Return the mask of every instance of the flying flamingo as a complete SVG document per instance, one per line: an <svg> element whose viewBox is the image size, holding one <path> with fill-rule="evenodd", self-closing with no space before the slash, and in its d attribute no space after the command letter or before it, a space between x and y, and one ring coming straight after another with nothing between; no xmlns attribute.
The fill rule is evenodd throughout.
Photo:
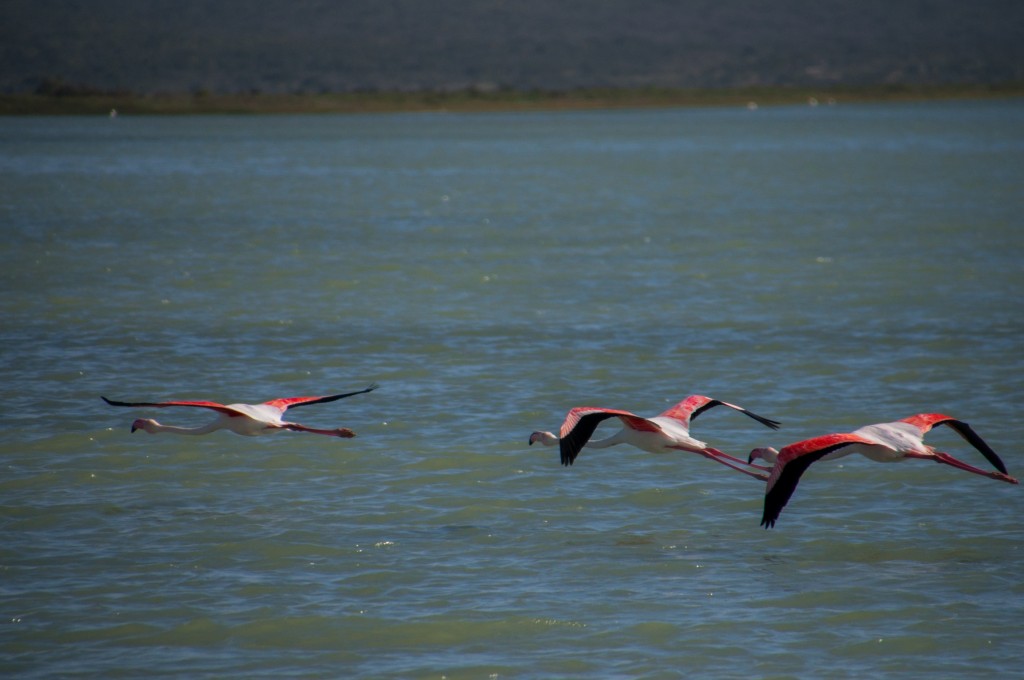
<svg viewBox="0 0 1024 680"><path fill-rule="evenodd" d="M284 429L352 439L356 434L348 428L318 429L282 420L283 413L290 408L334 401L351 396L369 392L377 388L375 383L363 390L330 396L316 396L281 398L257 404L234 404L226 405L209 401L128 402L115 401L102 397L106 403L113 406L132 407L162 407L179 406L206 408L217 412L219 417L207 425L191 428L163 425L152 419L137 419L132 423L131 433L141 429L150 434L167 433L190 435L203 435L217 430L226 429L241 435L252 436L270 434Z"/></svg>
<svg viewBox="0 0 1024 680"><path fill-rule="evenodd" d="M755 414L739 406L699 395L692 395L655 417L647 419L623 410L589 407L576 407L569 411L560 429L560 438L546 431L535 431L530 435L529 445L538 442L546 446L559 445L561 462L566 466L572 465L582 448L605 448L619 444L628 444L651 453L663 453L675 450L693 452L761 480L768 479L764 472L753 472L735 464L748 465L745 461L713 448L689 435L690 421L714 406L726 406L742 413L773 429L778 429L780 423ZM622 430L612 436L596 441L589 441L600 422L614 417L618 418L624 425ZM771 469L757 464L751 466L763 470Z"/></svg>
<svg viewBox="0 0 1024 680"><path fill-rule="evenodd" d="M942 414L922 413L893 422L869 425L849 433L829 434L793 443L777 451L773 448L757 448L750 452L748 463L760 458L774 464L767 482L763 516L761 523L766 528L772 527L794 491L802 474L813 463L819 460L830 460L857 453L877 462L895 462L907 459L928 459L973 473L1014 484L1019 482L1008 475L1006 467L996 453L967 423ZM998 471L994 472L977 468L923 443L924 437L934 426L947 425L983 454Z"/></svg>

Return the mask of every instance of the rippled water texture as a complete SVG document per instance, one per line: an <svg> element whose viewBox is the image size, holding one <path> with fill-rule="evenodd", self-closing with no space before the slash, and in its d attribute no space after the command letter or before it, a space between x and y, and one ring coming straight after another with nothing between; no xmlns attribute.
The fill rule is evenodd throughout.
<svg viewBox="0 0 1024 680"><path fill-rule="evenodd" d="M0 671L11 677L644 677L1011 677L1023 667L1024 490L921 460L886 466L855 457L812 465L773 531L759 527L764 485L692 454L658 456L623 447L584 453L570 469L558 465L557 450L526 446L531 430L556 430L569 407L594 404L654 415L690 393L710 394L784 423L777 433L723 408L696 419L693 434L732 454L934 410L969 421L1019 477L1022 473L1024 235L1024 105L1012 102L528 114L139 118L19 118L0 121L0 291L0 392L4 405L0 484ZM210 419L203 411L113 409L100 400L208 399L231 402L355 390L377 381L376 392L288 413L309 426L354 428L352 441L288 432L255 440L224 432L193 438L128 432L134 416L193 426ZM986 462L953 432L939 427L927 441L979 466Z"/></svg>

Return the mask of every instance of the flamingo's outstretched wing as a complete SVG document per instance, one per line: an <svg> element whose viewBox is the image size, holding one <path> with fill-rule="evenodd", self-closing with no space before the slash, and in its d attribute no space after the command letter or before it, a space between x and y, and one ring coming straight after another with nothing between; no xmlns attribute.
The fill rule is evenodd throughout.
<svg viewBox="0 0 1024 680"><path fill-rule="evenodd" d="M282 398L264 402L264 405L284 411L290 408L294 408L307 405L330 402L356 395L371 392L379 386L375 383L362 390L347 393L328 396L314 396Z"/></svg>
<svg viewBox="0 0 1024 680"><path fill-rule="evenodd" d="M740 412L772 429L779 429L780 422L765 418L737 405L701 395L692 395L664 412L660 416L674 419L684 424L688 429L691 421L707 410L716 406L725 406Z"/></svg>
<svg viewBox="0 0 1024 680"><path fill-rule="evenodd" d="M1007 468L995 452L967 423L943 414L933 413L922 413L900 420L920 429L922 436L935 426L947 425L981 453L1001 473L1008 474Z"/></svg>
<svg viewBox="0 0 1024 680"><path fill-rule="evenodd" d="M590 439L600 422L617 416L628 427L635 430L646 431L662 431L655 423L627 411L594 407L577 407L570 410L560 429L560 456L562 464L567 466L572 465L581 450Z"/></svg>
<svg viewBox="0 0 1024 680"><path fill-rule="evenodd" d="M103 396L102 399L108 404L112 406L129 407L152 407L161 408L175 406L196 407L210 409L230 416L247 415L231 407L216 402L199 400L193 400L158 402L126 402L111 400Z"/></svg>
<svg viewBox="0 0 1024 680"><path fill-rule="evenodd" d="M794 492L801 476L811 464L819 460L827 454L843 447L855 444L874 444L871 439L848 433L838 433L816 437L791 444L782 449L767 481L763 515L761 525L767 528L773 527L782 510Z"/></svg>

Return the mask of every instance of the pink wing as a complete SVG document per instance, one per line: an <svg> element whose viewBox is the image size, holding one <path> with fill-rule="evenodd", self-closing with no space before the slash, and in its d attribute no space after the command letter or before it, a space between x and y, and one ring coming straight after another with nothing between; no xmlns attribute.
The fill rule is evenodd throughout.
<svg viewBox="0 0 1024 680"><path fill-rule="evenodd" d="M685 427L689 428L690 421L693 416L695 411L707 407L712 400L708 397L700 395L691 395L659 415L676 420L682 423Z"/></svg>
<svg viewBox="0 0 1024 680"><path fill-rule="evenodd" d="M646 419L624 410L600 408L596 407L577 407L570 410L560 429L560 457L563 465L571 465L581 450L590 439L600 422L615 417L619 418L625 426L637 431L661 432L661 428L656 424Z"/></svg>
<svg viewBox="0 0 1024 680"><path fill-rule="evenodd" d="M935 413L921 413L900 420L918 428L923 436L934 427L940 425L947 425L977 450L998 470L1004 474L1008 473L1005 465L994 451L973 429L969 424L946 415Z"/></svg>
<svg viewBox="0 0 1024 680"><path fill-rule="evenodd" d="M778 456L778 461L784 466L804 457L817 455L819 457L842 446L853 444L864 444L873 445L878 443L868 438L850 433L834 433L803 440L783 447Z"/></svg>
<svg viewBox="0 0 1024 680"><path fill-rule="evenodd" d="M876 444L872 440L849 433L835 433L821 436L801 441L788 445L781 450L777 461L767 481L763 515L761 525L767 528L772 527L795 490L800 478L809 466L830 452L849 445L858 444Z"/></svg>
<svg viewBox="0 0 1024 680"><path fill-rule="evenodd" d="M628 427L635 430L656 432L661 430L657 425L648 420L630 412L622 410L596 407L577 407L570 410L560 429L560 439L568 436L579 426L581 422L594 424L591 434L599 422L612 417L618 417Z"/></svg>
<svg viewBox="0 0 1024 680"><path fill-rule="evenodd" d="M690 426L690 421L694 419L707 410L716 406L725 406L744 414L773 429L778 429L778 422L758 415L746 409L736 405L701 395L692 395L664 412L659 416L673 419L683 424L688 430Z"/></svg>
<svg viewBox="0 0 1024 680"><path fill-rule="evenodd" d="M935 413L920 413L900 420L899 422L904 422L912 425L918 428L921 432L922 436L931 430L934 426L942 424L948 421L954 421L952 417L946 415Z"/></svg>
<svg viewBox="0 0 1024 680"><path fill-rule="evenodd" d="M277 409L283 412L289 408L320 403L325 403L334 401L359 394L367 393L377 388L378 384L372 384L367 388L352 392L327 396L309 396L285 398L280 398L262 403L266 406Z"/></svg>
<svg viewBox="0 0 1024 680"><path fill-rule="evenodd" d="M250 417L250 414L246 413L216 402L199 400L181 400L162 402L126 402L116 401L101 397L108 405L127 407L153 407L160 408L174 406L180 406L206 408L231 416L243 416ZM261 404L278 410L282 413L289 408L318 403L324 403L338 400L347 397L372 391L377 388L378 384L372 384L366 388L358 391L328 396L309 396L275 399Z"/></svg>
<svg viewBox="0 0 1024 680"><path fill-rule="evenodd" d="M196 407L210 409L231 416L240 416L245 414L230 407L216 402L199 400L170 401L164 402L125 402L110 400L105 397L101 397L106 403L113 406L130 407L154 407L159 408L175 406Z"/></svg>

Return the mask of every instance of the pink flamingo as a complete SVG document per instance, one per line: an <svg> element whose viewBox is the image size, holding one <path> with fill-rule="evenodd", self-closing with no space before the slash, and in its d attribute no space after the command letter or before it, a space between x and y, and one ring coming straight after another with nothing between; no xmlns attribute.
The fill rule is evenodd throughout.
<svg viewBox="0 0 1024 680"><path fill-rule="evenodd" d="M352 439L356 434L348 428L318 429L282 420L283 414L290 408L334 401L351 396L369 392L377 388L375 383L365 389L353 392L328 396L317 396L282 398L256 404L234 404L226 405L209 401L127 402L115 401L102 397L106 403L113 406L132 407L155 407L160 408L174 406L199 407L216 411L220 417L207 425L191 428L163 425L152 419L137 419L132 423L131 433L141 429L150 434L169 433L188 435L203 435L217 430L226 429L241 435L252 436L270 434L284 429Z"/></svg>
<svg viewBox="0 0 1024 680"><path fill-rule="evenodd" d="M910 459L927 459L963 470L1013 484L1019 481L1009 476L1005 465L987 443L966 423L946 415L924 412L893 422L869 425L849 433L829 434L793 443L778 451L773 448L758 448L751 451L748 462L761 459L774 464L768 479L761 524L767 528L772 527L794 491L802 474L813 463L819 460L830 460L857 453L877 462L894 462ZM999 471L993 472L977 468L923 443L924 436L936 425L947 425L978 450Z"/></svg>
<svg viewBox="0 0 1024 680"><path fill-rule="evenodd" d="M690 421L708 409L721 405L738 411L773 429L778 429L780 423L755 414L739 406L699 395L692 395L654 418L644 418L623 410L589 407L576 407L569 411L560 429L560 438L547 431L535 431L530 435L529 445L538 442L546 446L559 445L561 462L567 466L572 465L582 448L605 448L619 444L628 444L651 453L663 453L675 450L693 452L761 480L768 479L764 473L750 471L735 464L748 465L745 461L713 448L689 435ZM625 425L619 432L607 438L596 441L589 441L601 421L617 417ZM763 466L751 465L762 470L771 469Z"/></svg>

